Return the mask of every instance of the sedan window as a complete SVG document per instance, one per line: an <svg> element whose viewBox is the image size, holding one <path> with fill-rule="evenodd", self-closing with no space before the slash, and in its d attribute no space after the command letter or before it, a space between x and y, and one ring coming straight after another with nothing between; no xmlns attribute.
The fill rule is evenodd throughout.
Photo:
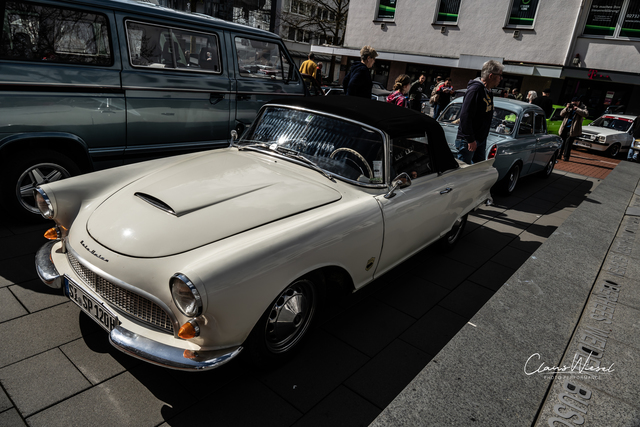
<svg viewBox="0 0 640 427"><path fill-rule="evenodd" d="M535 116L534 129L534 133L538 134L541 133L546 133L546 123L545 116L542 114L536 114Z"/></svg>
<svg viewBox="0 0 640 427"><path fill-rule="evenodd" d="M428 141L426 136L419 136L411 138L397 138L392 140L391 178L392 179L404 171L413 179L430 174L434 171L434 169L429 151Z"/></svg>
<svg viewBox="0 0 640 427"><path fill-rule="evenodd" d="M239 148L252 147L259 149L269 148L274 152L280 148L302 155L324 170L336 176L366 184L384 184L383 158L384 154L382 133L356 123L311 112L279 107L268 107L238 142Z"/></svg>
<svg viewBox="0 0 640 427"><path fill-rule="evenodd" d="M518 132L518 136L524 136L533 134L534 123L533 119L534 117L534 113L529 111L524 113L520 125L520 127Z"/></svg>
<svg viewBox="0 0 640 427"><path fill-rule="evenodd" d="M602 116L594 121L590 126L597 126L617 130L622 132L626 132L630 129L633 122L632 120L621 118L617 118L609 116Z"/></svg>

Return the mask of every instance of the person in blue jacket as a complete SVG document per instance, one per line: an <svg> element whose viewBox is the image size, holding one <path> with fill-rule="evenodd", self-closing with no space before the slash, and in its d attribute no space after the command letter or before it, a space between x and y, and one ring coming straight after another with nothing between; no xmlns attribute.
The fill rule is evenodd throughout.
<svg viewBox="0 0 640 427"><path fill-rule="evenodd" d="M376 51L370 46L365 46L360 50L361 62L353 64L350 71L345 77L343 81L343 88L346 95L355 96L371 99L372 82L371 77L371 69L375 62L375 59L378 55Z"/></svg>
<svg viewBox="0 0 640 427"><path fill-rule="evenodd" d="M490 131L494 108L491 89L496 87L501 83L504 65L494 60L489 60L483 64L480 77L469 81L460 112L460 123L455 143L458 153L458 158L468 164L475 163L486 159L486 140Z"/></svg>

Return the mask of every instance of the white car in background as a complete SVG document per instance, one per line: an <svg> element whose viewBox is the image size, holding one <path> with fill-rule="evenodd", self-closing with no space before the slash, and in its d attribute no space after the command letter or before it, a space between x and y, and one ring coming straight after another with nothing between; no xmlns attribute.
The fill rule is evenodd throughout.
<svg viewBox="0 0 640 427"><path fill-rule="evenodd" d="M635 122L636 116L629 115L605 114L583 128L583 133L574 142L574 146L583 147L598 151L603 151L612 157L616 157L621 151L627 151L631 146L634 139L632 135L636 124Z"/></svg>

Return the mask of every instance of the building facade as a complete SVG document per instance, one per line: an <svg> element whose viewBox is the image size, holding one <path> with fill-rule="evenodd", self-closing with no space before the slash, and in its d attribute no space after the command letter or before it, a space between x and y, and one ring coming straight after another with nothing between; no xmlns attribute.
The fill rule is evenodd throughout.
<svg viewBox="0 0 640 427"><path fill-rule="evenodd" d="M471 0L404 0L396 5L396 0L361 0L350 5L344 47L313 46L312 50L317 53L343 55L342 74L347 70L350 61L358 60L360 46L371 45L380 53L374 69L374 79L390 87L398 74L407 73L416 79L420 73L425 73L431 82L437 76L451 76L455 89L466 87L468 81L478 76L482 65L487 59L495 59L505 64L503 87L517 88L525 94L531 89L539 93L546 88L551 88L554 102L565 103L578 95L589 108L591 115L598 115L611 105L620 105L622 111L634 114L640 112L640 32L640 0L497 0L480 2Z"/></svg>

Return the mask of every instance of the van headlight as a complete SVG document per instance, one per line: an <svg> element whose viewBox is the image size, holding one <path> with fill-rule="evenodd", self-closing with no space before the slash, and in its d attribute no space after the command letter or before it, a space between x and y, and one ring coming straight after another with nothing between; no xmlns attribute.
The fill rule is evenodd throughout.
<svg viewBox="0 0 640 427"><path fill-rule="evenodd" d="M34 191L34 196L36 204L42 216L47 219L52 219L54 216L54 211L53 206L50 199L42 188L38 187Z"/></svg>
<svg viewBox="0 0 640 427"><path fill-rule="evenodd" d="M188 317L198 317L202 312L202 300L194 284L184 275L180 273L176 273L170 280L170 288L174 303L183 314Z"/></svg>

